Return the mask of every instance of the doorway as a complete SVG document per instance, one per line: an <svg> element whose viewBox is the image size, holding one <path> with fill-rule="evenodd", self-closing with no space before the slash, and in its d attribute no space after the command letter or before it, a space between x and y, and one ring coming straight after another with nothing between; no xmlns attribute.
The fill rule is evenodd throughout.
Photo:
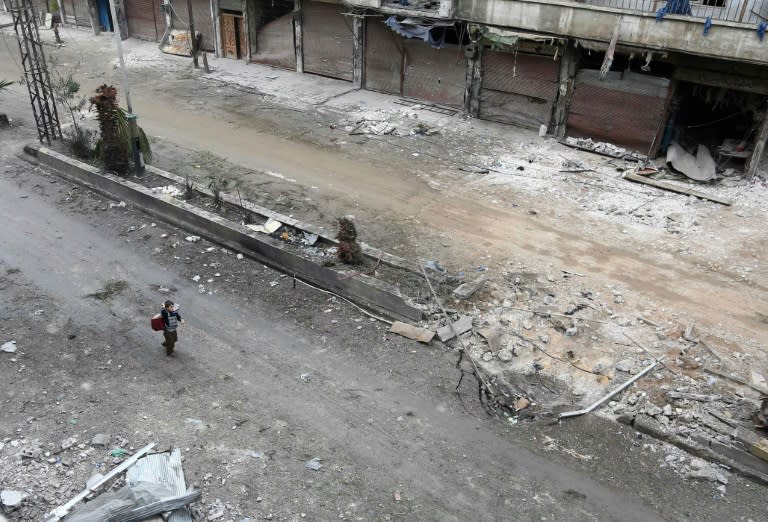
<svg viewBox="0 0 768 522"><path fill-rule="evenodd" d="M242 14L226 13L222 11L221 17L222 52L226 58L239 59L246 57L246 43L244 23Z"/></svg>
<svg viewBox="0 0 768 522"><path fill-rule="evenodd" d="M114 32L113 23L110 8L109 0L98 0L97 5L99 22L101 26L101 30L105 32Z"/></svg>

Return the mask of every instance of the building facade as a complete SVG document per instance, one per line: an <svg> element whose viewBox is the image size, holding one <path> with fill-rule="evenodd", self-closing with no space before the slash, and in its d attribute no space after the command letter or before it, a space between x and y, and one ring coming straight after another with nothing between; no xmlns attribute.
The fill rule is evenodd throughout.
<svg viewBox="0 0 768 522"><path fill-rule="evenodd" d="M544 126L550 134L605 141L656 157L674 140L691 149L701 143L713 151L741 151L729 156L754 171L768 135L768 39L764 38L768 22L768 0L215 0L192 0L196 29L203 34L203 47L222 56L340 79L363 88L461 109L476 117L536 129ZM158 0L124 0L130 33L152 39L161 39L167 13L158 8ZM169 4L176 28L185 27L186 1L172 0Z"/></svg>

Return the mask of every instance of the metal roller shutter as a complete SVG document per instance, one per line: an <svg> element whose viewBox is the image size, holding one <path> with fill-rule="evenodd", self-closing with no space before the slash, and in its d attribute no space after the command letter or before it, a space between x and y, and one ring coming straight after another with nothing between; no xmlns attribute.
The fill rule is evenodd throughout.
<svg viewBox="0 0 768 522"><path fill-rule="evenodd" d="M389 27L384 24L384 18L376 17L367 18L365 53L365 88L391 94L401 94L402 56L403 38L392 31Z"/></svg>
<svg viewBox="0 0 768 522"><path fill-rule="evenodd" d="M582 70L577 73L573 95L571 100L567 122L567 131L570 136L586 137L619 145L645 153L653 146L660 128L664 120L670 88L670 80L631 72L609 72L605 80L601 81L597 70Z"/></svg>
<svg viewBox="0 0 768 522"><path fill-rule="evenodd" d="M158 37L155 19L155 13L153 0L125 0L126 17L130 36L156 41Z"/></svg>
<svg viewBox="0 0 768 522"><path fill-rule="evenodd" d="M549 126L553 105L557 96L559 63L548 56L492 51L484 51L482 58L483 78L480 96L480 118L532 128L537 128L541 125Z"/></svg>
<svg viewBox="0 0 768 522"><path fill-rule="evenodd" d="M259 8L263 25L256 29L256 45L251 57L252 61L271 65L292 70L296 70L296 55L294 38L293 15L294 2L290 0L271 0L261 2Z"/></svg>
<svg viewBox="0 0 768 522"><path fill-rule="evenodd" d="M457 45L447 45L441 49L432 49L428 43L420 40L406 39L404 43L405 51L405 73L403 81L403 95L405 96L447 105L456 106L463 106L466 76L466 59L462 50Z"/></svg>
<svg viewBox="0 0 768 522"><path fill-rule="evenodd" d="M92 22L90 17L88 4L86 0L73 0L73 9L76 26L92 27Z"/></svg>
<svg viewBox="0 0 768 522"><path fill-rule="evenodd" d="M309 1L303 4L302 20L303 36L304 71L325 76L351 81L353 77L353 35L350 21L342 14L349 9L342 5L331 4Z"/></svg>

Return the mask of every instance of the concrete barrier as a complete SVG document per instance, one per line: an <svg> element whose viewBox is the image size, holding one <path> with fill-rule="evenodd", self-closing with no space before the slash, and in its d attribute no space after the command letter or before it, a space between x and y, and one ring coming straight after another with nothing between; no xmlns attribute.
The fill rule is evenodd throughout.
<svg viewBox="0 0 768 522"><path fill-rule="evenodd" d="M422 319L422 310L413 305L393 285L362 274L351 277L346 273L322 266L287 249L283 243L268 236L253 232L245 227L170 196L155 194L148 188L126 179L102 172L97 168L37 144L31 144L24 147L25 152L34 157L42 164L54 169L70 180L86 186L109 197L116 198L129 202L148 213L211 241L243 253L266 265L306 282L342 296L363 307L379 313L389 318L404 321L418 321Z"/></svg>

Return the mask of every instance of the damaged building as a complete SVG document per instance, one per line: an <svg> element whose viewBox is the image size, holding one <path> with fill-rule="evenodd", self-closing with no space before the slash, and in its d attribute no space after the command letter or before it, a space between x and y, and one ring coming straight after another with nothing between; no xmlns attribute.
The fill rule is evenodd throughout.
<svg viewBox="0 0 768 522"><path fill-rule="evenodd" d="M540 130L555 136L606 142L653 158L665 154L671 145L694 154L703 145L718 165L755 172L768 136L768 42L764 38L768 23L768 0L556 0L190 0L202 47L220 56L348 81L354 86L453 108L482 119ZM129 34L160 41L170 28L184 30L187 22L187 2L179 0L117 0L124 3ZM87 0L62 0L78 14Z"/></svg>

